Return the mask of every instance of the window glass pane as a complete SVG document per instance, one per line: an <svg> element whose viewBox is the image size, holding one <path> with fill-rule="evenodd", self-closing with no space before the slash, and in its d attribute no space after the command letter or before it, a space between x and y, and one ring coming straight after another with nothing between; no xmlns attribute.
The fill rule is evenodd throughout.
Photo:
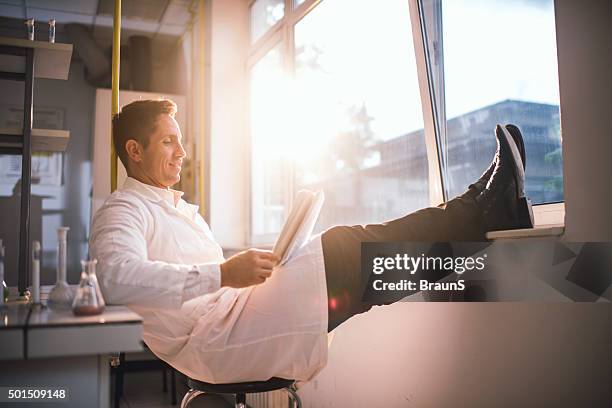
<svg viewBox="0 0 612 408"><path fill-rule="evenodd" d="M429 67L432 78L437 116L440 120L439 133L446 189L450 197L459 194L486 169L495 150L494 128L497 123L518 125L525 140L527 156L526 165L526 193L536 203L563 201L562 164L559 113L559 101L553 0L464 0L460 1L422 0L425 22L425 30L429 53Z"/></svg>
<svg viewBox="0 0 612 408"><path fill-rule="evenodd" d="M88 247L87 242L91 203L90 195L92 184L89 144L88 138L75 139L70 140L66 153L42 152L32 153L31 169L30 222L29 237L30 243L35 240L41 243L41 257L40 274L41 284L48 285L54 284L56 280L57 254L57 227L69 226L67 258L67 278L70 283L77 283L80 270L79 260L87 258ZM0 236L6 249L5 260L5 279L8 286L17 286L18 275L22 177L22 155L0 155L0 212L2 220L0 224ZM64 119L63 110L52 108L40 108L34 107L34 127L63 129L69 121ZM71 126L76 130L71 134L87 136L79 132L78 126ZM22 116L23 108L13 108L12 112L17 112ZM83 121L83 127L90 128L88 121ZM73 96L83 96L74 91ZM22 126L20 119L17 129Z"/></svg>
<svg viewBox="0 0 612 408"><path fill-rule="evenodd" d="M291 136L293 143L296 188L324 189L326 201L317 227L318 231L333 225L378 222L399 216L428 204L428 174L422 115L409 15L408 2L404 0L389 0L376 7L376 17L372 15L372 2L365 0L326 0L319 4L295 26L295 79L293 83L294 98Z"/></svg>
<svg viewBox="0 0 612 408"><path fill-rule="evenodd" d="M0 154L0 214L1 219L0 224L0 238L5 249L4 266L4 280L8 286L17 286L18 280L19 243L21 194L18 183L21 178L21 155L8 155ZM31 239L40 240L40 236L35 227L32 235L37 237Z"/></svg>
<svg viewBox="0 0 612 408"><path fill-rule="evenodd" d="M92 155L96 93L96 89L86 81L83 63L73 59L67 81L47 80L34 80L33 129L69 130L71 135L64 152L33 152L31 160L31 188L29 222L29 241L38 240L41 244L40 282L44 285L53 285L56 280L57 256L57 228L63 226L69 227L67 254L67 279L70 284L78 283L81 270L80 261L88 257L88 242L92 203L91 197L93 182ZM22 155L6 155L4 149L0 149L0 234L6 248L5 261L5 279L10 286L17 285L18 279L20 212L22 165ZM20 134L23 128L24 108L24 84L16 81L0 80L0 93L2 97L0 104L0 128L13 130ZM31 259L31 254L27 254L27 260Z"/></svg>
<svg viewBox="0 0 612 408"><path fill-rule="evenodd" d="M251 206L252 235L258 236L280 232L284 219L286 174L283 170L284 163L283 158L279 153L277 141L282 139L284 135L284 122L283 107L286 102L286 97L281 54L279 45L271 50L253 66L251 73L251 136L252 140L251 149Z"/></svg>
<svg viewBox="0 0 612 408"><path fill-rule="evenodd" d="M268 29L274 25L284 17L284 0L256 0L252 5L250 10L251 32L251 43L255 43L258 39L266 33Z"/></svg>

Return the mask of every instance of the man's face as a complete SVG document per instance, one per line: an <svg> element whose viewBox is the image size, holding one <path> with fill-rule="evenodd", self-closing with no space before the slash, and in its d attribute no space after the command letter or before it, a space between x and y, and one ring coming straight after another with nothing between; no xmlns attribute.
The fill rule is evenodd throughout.
<svg viewBox="0 0 612 408"><path fill-rule="evenodd" d="M154 133L150 135L149 142L146 148L142 149L140 162L135 163L141 176L150 184L158 187L165 188L169 187L177 183L180 179L183 158L187 155L181 143L182 135L179 126L175 119L166 114L161 114L158 119L156 129Z"/></svg>

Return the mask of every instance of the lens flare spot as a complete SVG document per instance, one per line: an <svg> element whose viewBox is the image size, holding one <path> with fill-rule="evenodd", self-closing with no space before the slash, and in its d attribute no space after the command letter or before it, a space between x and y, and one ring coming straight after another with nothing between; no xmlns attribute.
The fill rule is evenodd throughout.
<svg viewBox="0 0 612 408"><path fill-rule="evenodd" d="M329 301L329 308L332 310L336 310L338 305L337 304L337 299L335 298L330 298Z"/></svg>

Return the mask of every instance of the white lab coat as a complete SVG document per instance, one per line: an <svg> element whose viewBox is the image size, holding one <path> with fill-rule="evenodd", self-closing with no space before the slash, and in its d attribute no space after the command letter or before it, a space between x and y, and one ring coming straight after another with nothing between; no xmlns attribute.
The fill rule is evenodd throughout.
<svg viewBox="0 0 612 408"><path fill-rule="evenodd" d="M113 193L95 215L90 238L90 256L98 259L97 273L106 302L126 304L144 318L143 338L153 353L189 377L207 382L218 383L265 380L273 376L299 380L309 380L323 368L327 360L327 294L320 235L314 238L297 252L288 263L274 270L272 277L262 284L243 289L219 288L219 265L223 260L222 251L195 207L176 197L177 192L162 190L128 177L123 188ZM183 302L185 282L195 270L200 276L202 295Z"/></svg>

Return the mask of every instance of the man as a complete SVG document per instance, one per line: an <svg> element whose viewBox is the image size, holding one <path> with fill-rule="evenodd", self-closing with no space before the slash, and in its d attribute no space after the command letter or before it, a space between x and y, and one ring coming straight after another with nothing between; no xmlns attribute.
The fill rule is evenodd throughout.
<svg viewBox="0 0 612 408"><path fill-rule="evenodd" d="M156 355L191 378L214 383L266 380L274 376L308 381L325 366L327 355L327 333L352 316L370 309L373 305L360 301L366 284L361 279L359 262L361 241L431 241L484 240L485 230L533 226L524 190L524 148L519 129L510 125L496 128L498 147L495 159L479 180L470 186L465 194L435 208L429 208L383 224L333 227L304 245L288 263L274 270L277 259L270 251L250 249L225 260L207 225L194 207L182 200L180 192L169 188L179 181L185 152L181 143L182 135L174 117L176 106L169 100L140 100L127 105L113 119L113 143L129 176L122 189L113 193L95 215L90 240L90 255L98 260L98 272L103 293L108 303L125 303L144 318L144 341Z"/></svg>

